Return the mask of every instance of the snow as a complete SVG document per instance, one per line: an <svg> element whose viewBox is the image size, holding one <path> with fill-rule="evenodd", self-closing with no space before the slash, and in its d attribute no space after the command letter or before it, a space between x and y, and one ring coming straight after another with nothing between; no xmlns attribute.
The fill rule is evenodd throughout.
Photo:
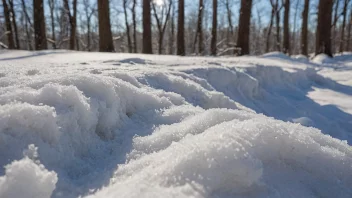
<svg viewBox="0 0 352 198"><path fill-rule="evenodd" d="M350 197L352 180L352 150L350 146L352 139L352 72L352 54L342 54L332 58L318 56L310 60L302 56L291 57L277 52L257 57L250 56L238 58L187 57L57 51L28 52L2 50L0 56L0 166L4 167L0 172L0 197L95 197L222 197Z"/></svg>

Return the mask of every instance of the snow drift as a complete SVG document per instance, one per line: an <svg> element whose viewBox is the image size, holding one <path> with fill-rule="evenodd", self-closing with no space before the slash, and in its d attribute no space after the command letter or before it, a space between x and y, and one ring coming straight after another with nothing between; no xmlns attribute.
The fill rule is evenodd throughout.
<svg viewBox="0 0 352 198"><path fill-rule="evenodd" d="M205 197L350 197L352 180L352 150L348 144L351 140L352 116L339 108L321 106L307 95L316 86L348 94L351 89L321 75L315 68L319 63L311 63L273 53L262 57L226 58L191 58L144 56L138 58L128 54L75 53L62 51L54 53L50 51L34 54L30 52L5 52L0 55L1 70L0 75L0 165L5 168L0 171L0 197L76 197L81 196L98 197Z"/></svg>

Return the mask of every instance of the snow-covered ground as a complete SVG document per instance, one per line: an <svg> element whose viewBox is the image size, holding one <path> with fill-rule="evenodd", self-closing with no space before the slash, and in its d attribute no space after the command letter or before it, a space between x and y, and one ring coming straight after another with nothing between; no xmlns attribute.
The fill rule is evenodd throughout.
<svg viewBox="0 0 352 198"><path fill-rule="evenodd" d="M352 72L352 54L343 54L331 59L321 55L310 60L300 56L290 58L280 53L273 53L258 57L235 57L212 58L100 53L87 53L63 51L28 52L23 51L0 51L0 167L0 198L31 197L35 198L87 196L93 198L124 197L313 197L351 197L352 193Z"/></svg>

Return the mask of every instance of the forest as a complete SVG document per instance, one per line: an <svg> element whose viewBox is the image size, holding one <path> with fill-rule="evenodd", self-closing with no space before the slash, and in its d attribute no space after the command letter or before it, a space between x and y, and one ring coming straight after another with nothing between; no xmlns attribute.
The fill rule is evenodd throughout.
<svg viewBox="0 0 352 198"><path fill-rule="evenodd" d="M0 42L2 48L28 50L61 49L87 51L158 54L196 55L200 56L243 55L249 54L258 55L274 51L280 51L286 54L302 54L307 56L322 53L332 56L333 54L351 50L351 36L352 16L350 0L184 0L87 0L2 0L0 15Z"/></svg>

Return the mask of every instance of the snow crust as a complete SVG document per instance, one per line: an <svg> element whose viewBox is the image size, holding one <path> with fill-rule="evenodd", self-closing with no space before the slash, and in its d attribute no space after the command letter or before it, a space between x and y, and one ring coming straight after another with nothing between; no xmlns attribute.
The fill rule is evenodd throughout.
<svg viewBox="0 0 352 198"><path fill-rule="evenodd" d="M352 193L352 155L351 142L352 124L351 105L352 86L338 78L337 71L351 76L348 54L344 54L326 62L326 57L317 57L311 61L302 57L290 57L276 52L259 57L225 58L183 58L172 56L157 56L99 53L78 53L63 51L23 52L2 51L0 59L0 166L4 167L0 173L0 197L123 197L325 197L350 197ZM342 94L344 100L337 100Z"/></svg>

